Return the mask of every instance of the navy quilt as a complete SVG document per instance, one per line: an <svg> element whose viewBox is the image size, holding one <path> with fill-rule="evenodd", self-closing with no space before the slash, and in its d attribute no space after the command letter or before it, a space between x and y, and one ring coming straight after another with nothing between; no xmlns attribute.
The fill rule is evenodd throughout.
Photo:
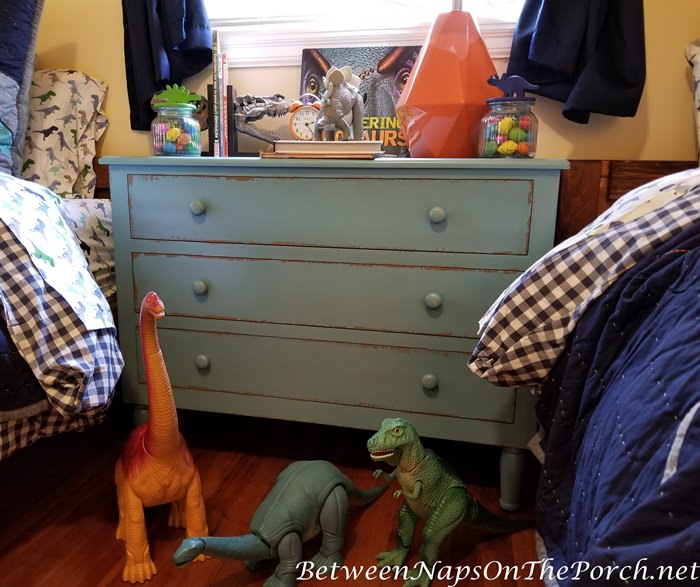
<svg viewBox="0 0 700 587"><path fill-rule="evenodd" d="M36 38L40 19L45 0L0 0L0 170L20 176L21 155L28 118L28 95L33 69Z"/></svg>
<svg viewBox="0 0 700 587"><path fill-rule="evenodd" d="M652 251L609 288L581 317L571 340L543 386L537 412L546 433L542 444L545 457L537 493L537 527L551 565L549 577L558 576L558 586L579 585L699 584L700 578L700 328L700 223L695 223Z"/></svg>
<svg viewBox="0 0 700 587"><path fill-rule="evenodd" d="M4 319L0 319L0 378L4 390L12 390L11 393L0 393L0 420L4 420L2 414L7 411L16 417L32 415L48 407L48 402L44 391L26 362L18 351L11 337Z"/></svg>

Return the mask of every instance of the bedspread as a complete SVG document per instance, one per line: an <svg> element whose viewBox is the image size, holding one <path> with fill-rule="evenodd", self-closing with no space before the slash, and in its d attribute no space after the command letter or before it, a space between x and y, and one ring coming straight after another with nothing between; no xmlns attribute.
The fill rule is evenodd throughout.
<svg viewBox="0 0 700 587"><path fill-rule="evenodd" d="M688 571L684 578L697 585L700 538L700 360L700 223L696 222L640 260L603 294L579 320L573 337L543 386L537 412L545 430L543 445L545 457L537 494L537 527L555 572L579 563L579 568L617 569L605 583L597 583L585 575L573 583L574 573L562 572L559 586L598 584L614 585L639 584L645 576L651 584L683 583L669 580L669 574L696 565L695 582ZM638 570L637 581L630 581L632 569Z"/></svg>
<svg viewBox="0 0 700 587"><path fill-rule="evenodd" d="M0 173L0 263L3 268L3 279L0 291L0 307L10 336L47 395L37 404L35 395L4 397L0 392L0 422L17 417L23 417L34 408L36 412L48 403L61 415L72 415L108 405L124 363L116 339L116 331L109 306L91 274L75 237L64 221L60 211L60 199L48 189L4 173Z"/></svg>

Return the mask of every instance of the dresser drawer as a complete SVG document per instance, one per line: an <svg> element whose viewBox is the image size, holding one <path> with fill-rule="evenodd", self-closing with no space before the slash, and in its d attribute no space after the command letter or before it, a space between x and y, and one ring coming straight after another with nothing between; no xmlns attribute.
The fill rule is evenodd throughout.
<svg viewBox="0 0 700 587"><path fill-rule="evenodd" d="M497 296L512 280L512 274L503 272L450 269L431 270L420 267L392 266L242 258L200 257L181 255L136 254L132 255L135 300L141 300L148 291L160 291L169 315L274 323L469 337L476 337L478 320Z"/></svg>
<svg viewBox="0 0 700 587"><path fill-rule="evenodd" d="M465 365L477 335L478 320L514 278L552 246L560 170L569 166L565 161L502 159L436 159L380 158L373 160L278 159L250 157L105 157L110 166L120 338L126 361L121 387L124 401L142 415L147 398L138 337L138 308L149 289L163 297L167 316L157 327L178 408L374 429L384 417L406 416L428 436L525 449L537 426L530 391L497 387L473 374ZM510 451L501 462L505 478L517 486L522 464Z"/></svg>
<svg viewBox="0 0 700 587"><path fill-rule="evenodd" d="M472 374L466 367L466 354L455 352L437 352L422 349L221 333L205 333L195 331L159 328L159 338L172 386L178 388L202 390L201 409L205 409L210 392L277 398L290 398L307 403L311 411L317 403L353 406L448 416L472 420L512 423L514 418L516 393L513 389L495 387ZM424 388L423 381L429 383L433 375L438 386L432 390ZM143 367L139 365L139 381L144 382Z"/></svg>
<svg viewBox="0 0 700 587"><path fill-rule="evenodd" d="M262 244L389 250L403 250L526 255L528 251L533 200L533 180L517 179L480 180L476 179L380 179L365 177L223 177L172 175L130 175L128 187L131 238L223 243ZM183 188L196 185L196 190Z"/></svg>

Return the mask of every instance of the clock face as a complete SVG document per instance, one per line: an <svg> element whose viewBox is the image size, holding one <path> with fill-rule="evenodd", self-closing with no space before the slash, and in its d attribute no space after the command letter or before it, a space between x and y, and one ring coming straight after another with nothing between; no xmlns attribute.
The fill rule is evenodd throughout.
<svg viewBox="0 0 700 587"><path fill-rule="evenodd" d="M310 140L314 138L314 128L318 114L318 110L311 106L305 105L300 107L291 114L290 123L290 129L295 139L302 140Z"/></svg>

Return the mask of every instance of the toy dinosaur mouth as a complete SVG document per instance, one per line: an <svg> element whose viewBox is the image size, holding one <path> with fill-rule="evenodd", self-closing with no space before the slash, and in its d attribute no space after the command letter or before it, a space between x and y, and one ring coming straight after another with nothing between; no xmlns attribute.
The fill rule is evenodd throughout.
<svg viewBox="0 0 700 587"><path fill-rule="evenodd" d="M382 451L372 451L370 454L371 458L375 460L385 459L390 457L396 452L393 450L384 450Z"/></svg>

